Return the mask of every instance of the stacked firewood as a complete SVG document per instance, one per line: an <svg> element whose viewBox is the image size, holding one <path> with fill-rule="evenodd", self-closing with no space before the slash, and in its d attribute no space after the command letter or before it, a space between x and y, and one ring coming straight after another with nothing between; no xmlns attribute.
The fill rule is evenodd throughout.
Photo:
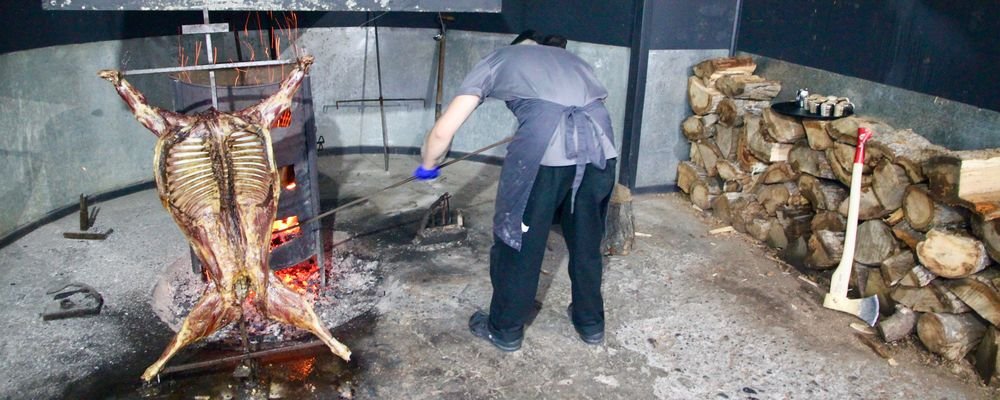
<svg viewBox="0 0 1000 400"><path fill-rule="evenodd" d="M751 58L710 59L695 66L688 93L693 115L682 122L682 132L691 142L690 160L679 164L676 183L696 207L710 212L737 230L780 250L787 262L802 268L833 271L842 257L849 191L858 127L865 126L873 131L864 164L854 270L852 276L853 296L878 295L884 317L878 328L887 342L900 340L916 332L921 342L931 351L953 361L970 357L985 379L997 377L1000 313L1000 220L1000 149L953 151L937 146L910 130L900 130L873 119L853 116L829 121L789 117L770 110L770 101L780 90L780 83L753 75L756 66Z"/></svg>

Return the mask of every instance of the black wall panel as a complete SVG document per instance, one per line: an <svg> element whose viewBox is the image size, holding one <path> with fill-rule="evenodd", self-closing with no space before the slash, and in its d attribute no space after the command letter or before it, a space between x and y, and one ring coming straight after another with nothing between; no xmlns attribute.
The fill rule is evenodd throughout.
<svg viewBox="0 0 1000 400"><path fill-rule="evenodd" d="M946 98L1000 112L1000 0L803 0L797 1L775 0L744 0L737 45L739 50Z"/></svg>
<svg viewBox="0 0 1000 400"><path fill-rule="evenodd" d="M731 45L734 21L737 10L737 0L704 0L696 1L674 0L648 0L646 11L649 15L649 48L653 50L676 49L729 49Z"/></svg>

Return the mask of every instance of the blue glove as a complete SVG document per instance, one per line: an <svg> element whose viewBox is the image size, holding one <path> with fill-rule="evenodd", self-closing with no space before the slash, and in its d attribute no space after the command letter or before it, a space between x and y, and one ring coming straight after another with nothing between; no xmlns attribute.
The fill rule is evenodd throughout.
<svg viewBox="0 0 1000 400"><path fill-rule="evenodd" d="M418 180L424 181L436 179L440 174L440 168L438 167L428 170L421 165L413 172L413 176Z"/></svg>

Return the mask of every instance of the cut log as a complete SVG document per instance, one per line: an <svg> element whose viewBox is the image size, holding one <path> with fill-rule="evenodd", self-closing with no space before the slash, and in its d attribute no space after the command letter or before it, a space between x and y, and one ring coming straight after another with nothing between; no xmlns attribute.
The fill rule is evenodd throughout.
<svg viewBox="0 0 1000 400"><path fill-rule="evenodd" d="M982 380L988 385L995 379L1000 378L997 367L1000 363L1000 353L997 352L1000 347L1000 333L997 328L993 326L989 326L986 330L984 336L977 347L975 355L975 367Z"/></svg>
<svg viewBox="0 0 1000 400"><path fill-rule="evenodd" d="M924 287L911 287L899 285L890 293L893 300L908 307L917 312L937 312L957 314L966 313L972 311L969 307L958 298L955 294L938 282L940 280L936 280Z"/></svg>
<svg viewBox="0 0 1000 400"><path fill-rule="evenodd" d="M754 193L757 199L765 209L768 215L774 216L779 208L787 206L800 207L808 204L808 202L801 194L798 189L798 186L791 182L785 182L774 184L763 184L754 189Z"/></svg>
<svg viewBox="0 0 1000 400"><path fill-rule="evenodd" d="M925 313L918 318L917 327L918 337L928 350L950 361L956 361L960 360L977 345L985 333L986 327L974 316L970 314L959 315L938 313Z"/></svg>
<svg viewBox="0 0 1000 400"><path fill-rule="evenodd" d="M716 58L703 61L693 67L693 72L695 76L702 78L707 85L714 87L717 80L723 77L733 75L752 75L756 68L756 64L751 57L730 57L726 58Z"/></svg>
<svg viewBox="0 0 1000 400"><path fill-rule="evenodd" d="M761 120L755 117L751 117L746 119L744 127L744 131L749 148L755 158L768 162L786 161L793 145L781 143L776 143L768 139L765 133L764 128L761 124Z"/></svg>
<svg viewBox="0 0 1000 400"><path fill-rule="evenodd" d="M840 205L848 196L848 192L840 185L834 182L816 178L810 175L803 174L799 176L798 181L799 189L804 197L810 202L817 211L826 210L836 210Z"/></svg>
<svg viewBox="0 0 1000 400"><path fill-rule="evenodd" d="M887 159L883 158L874 169L872 176L872 186L874 193L882 206L888 210L895 210L901 208L905 191L910 184L910 181L906 173L905 169L891 162Z"/></svg>
<svg viewBox="0 0 1000 400"><path fill-rule="evenodd" d="M925 287L935 280L936 276L921 265L916 265L905 275L903 279L899 281L899 285L909 287Z"/></svg>
<svg viewBox="0 0 1000 400"><path fill-rule="evenodd" d="M690 161L683 161L678 164L677 171L677 186L685 193L690 193L690 189L693 182L704 179L708 176L706 171L701 167Z"/></svg>
<svg viewBox="0 0 1000 400"><path fill-rule="evenodd" d="M842 257L844 236L844 232L837 232L821 230L815 232L808 242L809 254L806 260L806 266L815 269L828 269L837 265Z"/></svg>
<svg viewBox="0 0 1000 400"><path fill-rule="evenodd" d="M608 255L628 255L633 247L635 236L634 224L635 226L634 216L632 208L632 197L631 192L627 187L620 184L615 184L609 204L606 226L606 232L602 243L603 254Z"/></svg>
<svg viewBox="0 0 1000 400"><path fill-rule="evenodd" d="M852 174L855 147L837 142L834 146L826 150L826 155L829 163L834 174L841 183L849 187ZM862 180L862 187L868 187L871 183L871 175L872 168L870 165L875 158L869 154L866 158L865 162L862 166L863 175Z"/></svg>
<svg viewBox="0 0 1000 400"><path fill-rule="evenodd" d="M685 137L692 142L696 142L700 140L709 138L714 136L716 131L716 124L706 124L704 116L696 115L691 115L682 122L682 132Z"/></svg>
<svg viewBox="0 0 1000 400"><path fill-rule="evenodd" d="M983 318L995 326L1000 326L1000 293L997 288L989 279L976 276L955 280L949 280L944 283L956 296Z"/></svg>
<svg viewBox="0 0 1000 400"><path fill-rule="evenodd" d="M915 251L918 244L926 239L924 233L917 231L910 226L908 221L905 220L895 225L892 228L894 236L905 244L909 248Z"/></svg>
<svg viewBox="0 0 1000 400"><path fill-rule="evenodd" d="M765 109L769 108L771 104L769 101L745 100L725 98L720 101L717 110L720 124L733 127L742 126L745 115L750 114L760 117Z"/></svg>
<svg viewBox="0 0 1000 400"><path fill-rule="evenodd" d="M872 141L882 136L891 135L895 132L895 129L885 123L868 118L853 116L833 120L828 126L827 132L834 141L843 143L853 147L857 145L857 134L859 127L865 127L871 130L873 134Z"/></svg>
<svg viewBox="0 0 1000 400"><path fill-rule="evenodd" d="M728 225L731 224L732 219L730 203L741 197L745 196L740 193L723 193L723 194L714 198L712 202L711 213L717 218L723 221L723 223Z"/></svg>
<svg viewBox="0 0 1000 400"><path fill-rule="evenodd" d="M860 205L858 219L863 220L881 219L891 214L893 210L887 210L880 204L871 187L863 187L860 192ZM845 216L848 214L849 199L845 199L838 208L838 212Z"/></svg>
<svg viewBox="0 0 1000 400"><path fill-rule="evenodd" d="M934 201L926 186L921 184L908 186L905 191L902 205L908 222L913 229L924 232L934 228L962 228L966 222L965 215L959 209Z"/></svg>
<svg viewBox="0 0 1000 400"><path fill-rule="evenodd" d="M731 224L736 231L743 233L748 233L748 227L755 219L766 219L767 215L762 205L752 196L745 196L730 202Z"/></svg>
<svg viewBox="0 0 1000 400"><path fill-rule="evenodd" d="M768 246L775 249L785 249L789 244L789 239L780 221L772 218L768 231L764 240L764 243Z"/></svg>
<svg viewBox="0 0 1000 400"><path fill-rule="evenodd" d="M947 151L942 147L932 144L925 138L908 129L888 132L878 132L882 135L873 136L867 144L868 148L875 149L891 162L904 168L911 182L916 183L923 183L926 179L923 173L923 163L932 156Z"/></svg>
<svg viewBox="0 0 1000 400"><path fill-rule="evenodd" d="M723 192L728 193L737 192L741 192L743 188L742 183L738 181L725 181L723 184Z"/></svg>
<svg viewBox="0 0 1000 400"><path fill-rule="evenodd" d="M764 100L770 100L777 96L781 89L781 83L777 81L768 80L760 76L754 75L744 75L730 75L719 78L714 84L717 89L728 97L739 99Z"/></svg>
<svg viewBox="0 0 1000 400"><path fill-rule="evenodd" d="M756 218L747 222L746 224L747 234L755 239L759 241L766 241L773 225L777 225L776 219L764 217L766 218Z"/></svg>
<svg viewBox="0 0 1000 400"><path fill-rule="evenodd" d="M892 290L883 280L877 268L872 268L866 267L859 263L855 263L856 269L860 268L868 271L865 275L866 280L864 288L860 288L861 297L876 296L879 303L879 310L893 310L896 304L890 295Z"/></svg>
<svg viewBox="0 0 1000 400"><path fill-rule="evenodd" d="M736 160L738 138L742 129L720 125L715 125L715 137L716 143L722 153L723 157L728 160Z"/></svg>
<svg viewBox="0 0 1000 400"><path fill-rule="evenodd" d="M702 80L693 76L688 78L688 98L692 111L697 115L705 115L711 113L715 113L720 102L723 100L724 96L714 88L705 86Z"/></svg>
<svg viewBox="0 0 1000 400"><path fill-rule="evenodd" d="M880 321L878 325L878 329L884 341L890 343L898 341L907 338L913 331L916 325L918 315L904 305L898 304L895 307L895 312L890 316Z"/></svg>
<svg viewBox="0 0 1000 400"><path fill-rule="evenodd" d="M722 193L721 181L717 177L705 176L692 182L690 188L690 198L693 204L703 210L707 210L711 208L712 200Z"/></svg>
<svg viewBox="0 0 1000 400"><path fill-rule="evenodd" d="M805 236L809 236L812 234L811 223L814 215L810 207L796 206L785 205L779 208L776 213L777 219L784 232L784 236L790 240Z"/></svg>
<svg viewBox="0 0 1000 400"><path fill-rule="evenodd" d="M724 160L719 160L716 166L720 178L727 181L734 181L739 182L742 184L747 183L749 178L748 174L740 168L739 164L734 161L722 159Z"/></svg>
<svg viewBox="0 0 1000 400"><path fill-rule="evenodd" d="M892 255L897 249L896 240L891 231L891 228L881 220L877 219L873 219L860 224L857 233L857 243L854 258L855 262L870 266L877 266Z"/></svg>
<svg viewBox="0 0 1000 400"><path fill-rule="evenodd" d="M816 213L813 217L810 223L810 229L814 232L823 230L827 230L837 232L846 232L846 218L838 213L829 211L822 211Z"/></svg>
<svg viewBox="0 0 1000 400"><path fill-rule="evenodd" d="M893 226L905 220L905 213L903 209L899 208L892 212L892 213L885 217L884 221L891 226Z"/></svg>
<svg viewBox="0 0 1000 400"><path fill-rule="evenodd" d="M971 221L972 231L983 243L990 257L995 261L1000 262L1000 220L987 221L976 215Z"/></svg>
<svg viewBox="0 0 1000 400"><path fill-rule="evenodd" d="M916 265L916 260L914 254L908 250L904 250L888 258L881 263L880 272L887 285L893 287L899 284Z"/></svg>
<svg viewBox="0 0 1000 400"><path fill-rule="evenodd" d="M809 119L804 119L802 122L806 135L808 144L812 150L823 151L833 146L834 141L829 135L827 131L827 126L829 125L829 121Z"/></svg>
<svg viewBox="0 0 1000 400"><path fill-rule="evenodd" d="M702 165L709 176L718 176L717 164L720 159L724 159L721 151L712 139L704 139L691 144L697 148Z"/></svg>
<svg viewBox="0 0 1000 400"><path fill-rule="evenodd" d="M1000 172L1000 148L983 150L947 152L930 158L923 165L924 172L928 179L929 191L939 199L947 204L965 207L981 216L987 221L1000 218L1000 179L996 179Z"/></svg>
<svg viewBox="0 0 1000 400"><path fill-rule="evenodd" d="M763 111L762 118L766 127L769 136L777 142L791 144L805 138L805 131L803 126L797 118L784 115L777 112L769 108Z"/></svg>
<svg viewBox="0 0 1000 400"><path fill-rule="evenodd" d="M752 147L761 145L756 142L764 142L760 118L751 117L746 119L743 127L740 131L737 142L736 159L742 169L747 172L753 174L760 173L767 165L763 162L770 159L770 147L760 153L761 159ZM755 144L750 144L752 140Z"/></svg>
<svg viewBox="0 0 1000 400"><path fill-rule="evenodd" d="M916 253L922 265L936 275L950 279L963 278L983 270L990 262L983 244L974 238L961 233L932 229L927 234L925 240L917 245Z"/></svg>
<svg viewBox="0 0 1000 400"><path fill-rule="evenodd" d="M766 168L762 175L761 179L764 184L772 184L786 182L793 182L800 176L799 172L792 167L787 161L779 161L773 163Z"/></svg>
<svg viewBox="0 0 1000 400"><path fill-rule="evenodd" d="M825 152L811 149L805 142L801 142L793 146L788 157L788 161L796 170L819 178L828 179L837 179L827 158Z"/></svg>

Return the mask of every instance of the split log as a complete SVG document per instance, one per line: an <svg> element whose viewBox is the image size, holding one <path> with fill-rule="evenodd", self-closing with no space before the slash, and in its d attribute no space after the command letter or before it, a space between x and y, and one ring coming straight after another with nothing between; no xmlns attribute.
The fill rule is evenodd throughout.
<svg viewBox="0 0 1000 400"><path fill-rule="evenodd" d="M810 222L810 227L811 231L815 232L823 230L827 230L837 232L846 232L846 218L838 213L827 211L822 211L816 213L812 218Z"/></svg>
<svg viewBox="0 0 1000 400"><path fill-rule="evenodd" d="M829 125L829 121L809 119L803 119L802 123L806 134L807 141L811 149L821 151L823 151L833 146L833 140L827 132L827 126Z"/></svg>
<svg viewBox="0 0 1000 400"><path fill-rule="evenodd" d="M768 134L771 138L780 143L794 143L805 138L805 131L803 126L797 118L784 115L777 112L769 108L764 110L762 118L767 129Z"/></svg>
<svg viewBox="0 0 1000 400"><path fill-rule="evenodd" d="M754 219L764 219L768 216L762 205L751 195L741 197L730 202L729 205L731 218L730 225L739 232L744 233L748 233L748 226Z"/></svg>
<svg viewBox="0 0 1000 400"><path fill-rule="evenodd" d="M752 75L756 68L756 64L751 57L729 57L727 58L716 58L703 61L693 67L693 72L695 76L703 79L705 84L709 86L714 87L717 80L723 77L733 75Z"/></svg>
<svg viewBox="0 0 1000 400"><path fill-rule="evenodd" d="M855 147L837 142L833 146L825 151L829 163L834 174L841 183L849 187L851 184ZM870 186L871 182L871 175L872 168L870 164L875 158L868 154L864 164L862 164L862 187Z"/></svg>
<svg viewBox="0 0 1000 400"><path fill-rule="evenodd" d="M880 204L871 187L863 187L860 192L860 205L858 218L861 220L866 220L879 219L887 216L891 214L893 210L887 210ZM845 216L848 216L849 199L845 199L838 208L838 212Z"/></svg>
<svg viewBox="0 0 1000 400"><path fill-rule="evenodd" d="M835 141L843 143L853 147L857 145L857 135L859 127L865 127L871 130L873 134L872 140L885 135L890 135L896 130L889 125L883 122L867 118L855 116L851 116L831 121L827 127L827 131L831 138Z"/></svg>
<svg viewBox="0 0 1000 400"><path fill-rule="evenodd" d="M603 254L608 255L628 255L632 248L635 240L634 215L632 208L632 198L631 191L626 187L620 184L615 184L609 203L607 221L606 225L607 227L602 246Z"/></svg>
<svg viewBox="0 0 1000 400"><path fill-rule="evenodd" d="M895 301L891 298L890 294L892 290L883 280L877 268L872 268L866 267L859 263L855 263L855 269L863 269L868 272L865 275L866 280L865 285L859 292L862 297L876 296L880 310L886 310L893 309L896 305Z"/></svg>
<svg viewBox="0 0 1000 400"><path fill-rule="evenodd" d="M772 218L769 228L764 240L764 243L771 248L778 249L785 249L789 244L789 238L787 235L784 227L779 220Z"/></svg>
<svg viewBox="0 0 1000 400"><path fill-rule="evenodd" d="M825 152L811 149L808 144L801 142L791 148L788 158L788 161L796 170L819 178L828 179L837 179L827 158Z"/></svg>
<svg viewBox="0 0 1000 400"><path fill-rule="evenodd" d="M701 167L690 161L683 161L678 164L677 171L677 186L685 193L690 193L690 189L693 182L704 179L708 176L706 171Z"/></svg>
<svg viewBox="0 0 1000 400"><path fill-rule="evenodd" d="M685 119L682 123L682 133L688 140L694 142L712 137L715 135L715 124L707 124L705 120L707 116L693 115Z"/></svg>
<svg viewBox="0 0 1000 400"><path fill-rule="evenodd" d="M766 241L773 225L777 225L776 219L764 217L766 218L756 218L746 222L747 234L755 239L759 241Z"/></svg>
<svg viewBox="0 0 1000 400"><path fill-rule="evenodd" d="M705 139L691 144L697 148L702 165L709 176L718 176L717 166L716 166L719 160L724 158L721 151L712 139Z"/></svg>
<svg viewBox="0 0 1000 400"><path fill-rule="evenodd" d="M936 276L921 265L916 265L909 271L899 283L899 285L909 287L925 287L935 280Z"/></svg>
<svg viewBox="0 0 1000 400"><path fill-rule="evenodd" d="M793 145L784 143L776 143L768 139L764 129L766 129L762 123L762 119L755 117L749 117L745 120L744 129L744 133L751 152L758 159L767 162L771 162L786 161Z"/></svg>
<svg viewBox="0 0 1000 400"><path fill-rule="evenodd" d="M715 125L715 137L716 143L722 153L723 157L728 160L736 160L738 138L742 129L721 125Z"/></svg>
<svg viewBox="0 0 1000 400"><path fill-rule="evenodd" d="M990 257L995 261L1000 262L1000 220L987 221L976 215L971 221L972 231L983 243Z"/></svg>
<svg viewBox="0 0 1000 400"><path fill-rule="evenodd" d="M926 179L923 173L923 163L932 156L947 151L942 147L932 144L925 138L909 129L880 132L879 136L874 136L867 142L867 147L876 150L891 162L903 167L912 183L923 183Z"/></svg>
<svg viewBox="0 0 1000 400"><path fill-rule="evenodd" d="M704 210L710 209L714 198L722 193L721 181L717 177L705 176L692 182L690 188L690 199L694 205Z"/></svg>
<svg viewBox="0 0 1000 400"><path fill-rule="evenodd" d="M934 201L925 184L907 186L905 191L902 206L905 212L906 218L912 228L924 232L934 228L959 228L964 226L966 221L965 215L959 209Z"/></svg>
<svg viewBox="0 0 1000 400"><path fill-rule="evenodd" d="M877 219L873 219L860 224L857 233L857 242L854 257L855 261L862 264L872 266L877 266L892 255L897 249L896 240L891 231L891 228L881 220Z"/></svg>
<svg viewBox="0 0 1000 400"><path fill-rule="evenodd" d="M711 213L717 218L721 220L726 224L731 225L732 217L731 212L731 203L737 199L744 196L742 193L723 193L722 195L715 197L712 201Z"/></svg>
<svg viewBox="0 0 1000 400"><path fill-rule="evenodd" d="M737 181L724 181L723 186L723 192L727 193L736 192L741 192L743 188L742 182Z"/></svg>
<svg viewBox="0 0 1000 400"><path fill-rule="evenodd" d="M814 215L810 207L806 206L796 206L786 205L779 208L776 212L777 221L784 231L784 235L788 240L811 235L812 231L812 227L811 223Z"/></svg>
<svg viewBox="0 0 1000 400"><path fill-rule="evenodd" d="M1000 333L997 328L993 326L988 326L984 335L977 347L974 360L975 368L982 379L988 385L995 379L1000 378L997 367L1000 363L1000 352L997 351L1000 349Z"/></svg>
<svg viewBox="0 0 1000 400"><path fill-rule="evenodd" d="M754 193L757 199L765 209L768 215L774 216L779 208L786 206L794 206L798 207L808 205L808 201L801 195L797 185L791 182L783 182L785 183L766 184L761 185L754 189Z"/></svg>
<svg viewBox="0 0 1000 400"><path fill-rule="evenodd" d="M848 192L840 185L834 182L816 178L810 175L803 174L799 176L798 183L799 189L804 197L810 202L817 211L822 210L836 210L840 205L848 196Z"/></svg>
<svg viewBox="0 0 1000 400"><path fill-rule="evenodd" d="M917 255L922 265L936 275L950 279L963 278L981 271L987 267L989 260L984 245L980 241L961 233L932 229L926 234L926 239L918 244L916 248Z"/></svg>
<svg viewBox="0 0 1000 400"><path fill-rule="evenodd" d="M924 233L917 231L910 226L908 221L905 220L894 225L892 229L895 237L901 241L912 250L916 250L917 245L925 239Z"/></svg>
<svg viewBox="0 0 1000 400"><path fill-rule="evenodd" d="M980 316L995 326L1000 326L1000 292L996 286L986 277L974 276L956 280L950 280L944 283L953 293Z"/></svg>
<svg viewBox="0 0 1000 400"><path fill-rule="evenodd" d="M936 312L958 314L973 311L953 293L936 280L924 287L897 286L891 293L891 298L898 303L905 305L913 310L917 312Z"/></svg>
<svg viewBox="0 0 1000 400"><path fill-rule="evenodd" d="M844 236L844 232L823 231L815 231L813 236L808 241L809 254L805 262L808 267L815 269L828 269L836 266L842 257Z"/></svg>
<svg viewBox="0 0 1000 400"><path fill-rule="evenodd" d="M985 333L986 327L974 316L970 314L959 315L936 313L925 313L918 318L917 327L918 338L932 352L952 361L960 360L977 345Z"/></svg>
<svg viewBox="0 0 1000 400"><path fill-rule="evenodd" d="M783 161L775 162L768 166L762 174L761 179L764 184L772 184L786 182L793 182L799 177L800 173L787 162Z"/></svg>
<svg viewBox="0 0 1000 400"><path fill-rule="evenodd" d="M688 143L689 147L689 160L693 163L702 167L703 169L703 163L700 157L700 153L698 147L692 143Z"/></svg>
<svg viewBox="0 0 1000 400"><path fill-rule="evenodd" d="M906 173L905 169L891 162L887 159L883 158L873 170L872 179L872 187L875 195L883 207L888 210L895 210L901 207L905 191L910 184L910 181Z"/></svg>
<svg viewBox="0 0 1000 400"><path fill-rule="evenodd" d="M719 78L715 83L715 87L726 96L737 99L766 100L770 100L777 96L781 89L781 83L777 81L768 80L760 76L754 75L744 75L730 75Z"/></svg>
<svg viewBox="0 0 1000 400"><path fill-rule="evenodd" d="M728 97L721 100L717 108L720 124L733 127L742 126L744 118L748 113L758 117L762 115L764 111L770 107L771 103L768 101L746 100L734 99Z"/></svg>
<svg viewBox="0 0 1000 400"><path fill-rule="evenodd" d="M715 113L719 104L724 98L723 94L711 87L706 87L701 79L693 76L688 78L688 96L689 104L695 115L705 115L711 113Z"/></svg>
<svg viewBox="0 0 1000 400"><path fill-rule="evenodd" d="M929 158L923 165L924 172L928 179L929 191L942 201L951 205L961 206L973 211L988 221L1000 218L1000 179L996 179L1000 172L1000 149L949 152Z"/></svg>
<svg viewBox="0 0 1000 400"><path fill-rule="evenodd" d="M736 160L739 164L742 170L752 174L761 172L766 166L765 161L770 159L770 147L760 153L760 158L754 148L754 146L761 146L756 142L763 141L762 127L759 118L747 118L742 129L740 131L737 140ZM754 145L750 144L753 139Z"/></svg>
<svg viewBox="0 0 1000 400"><path fill-rule="evenodd" d="M906 338L912 333L916 325L918 315L904 305L897 304L895 308L895 312L890 316L880 321L878 325L878 329L884 341L890 343Z"/></svg>
<svg viewBox="0 0 1000 400"><path fill-rule="evenodd" d="M890 286L897 286L916 265L916 260L914 254L908 250L904 250L892 256L883 261L880 266L880 272L886 283Z"/></svg>
<svg viewBox="0 0 1000 400"><path fill-rule="evenodd" d="M888 225L893 226L905 220L905 213L903 209L899 208L894 211L887 216L886 216L884 220Z"/></svg>
<svg viewBox="0 0 1000 400"><path fill-rule="evenodd" d="M723 159L718 161L716 167L720 178L727 181L735 181L744 184L748 182L749 177L747 173L740 168L739 164L734 161Z"/></svg>

